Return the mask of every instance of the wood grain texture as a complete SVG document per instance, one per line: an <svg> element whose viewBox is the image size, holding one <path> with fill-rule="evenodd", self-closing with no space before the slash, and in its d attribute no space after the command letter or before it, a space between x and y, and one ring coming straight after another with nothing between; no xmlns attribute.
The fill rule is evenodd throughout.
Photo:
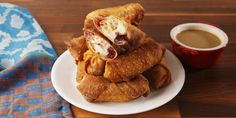
<svg viewBox="0 0 236 118"><path fill-rule="evenodd" d="M170 102L165 105L160 107L160 108L149 111L142 113L131 115L125 115L121 117L128 118L155 118L159 117L172 118L180 118L179 109L178 111L178 106L176 105L176 101L174 100ZM85 111L86 110L79 109L73 106L72 105L73 112L74 110L74 116L75 114L76 118L95 118L93 117L100 118L120 118L120 116L104 115L94 113Z"/></svg>
<svg viewBox="0 0 236 118"><path fill-rule="evenodd" d="M170 40L169 33L172 27L181 23L192 22L206 22L216 24L228 34L230 40L229 44L225 50L219 63L212 67L207 69L198 70L185 66L186 72L186 81L182 90L171 102L159 108L146 112L134 115L124 116L125 117L203 117L236 117L236 36L236 1L234 0L144 0L134 0L130 1L126 0L118 0L114 1L108 0L31 0L0 0L0 2L10 2L24 7L30 10L31 12L36 18L48 36L51 42L59 55L63 53L66 49L64 41L70 40L74 33L81 33L84 19L87 13L98 8L119 5L131 2L140 2L146 10L146 14L144 20L141 25L140 28L150 36L154 37L158 41L164 43L170 50L171 48L169 44ZM115 116L109 116L92 113L72 106L75 117L117 117Z"/></svg>

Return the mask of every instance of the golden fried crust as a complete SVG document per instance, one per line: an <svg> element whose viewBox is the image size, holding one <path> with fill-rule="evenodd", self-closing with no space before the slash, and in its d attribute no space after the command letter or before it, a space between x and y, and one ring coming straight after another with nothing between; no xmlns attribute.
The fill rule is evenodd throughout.
<svg viewBox="0 0 236 118"><path fill-rule="evenodd" d="M105 61L98 55L89 50L87 50L84 54L84 55L83 59L85 64L84 69L87 74L88 74L97 75L95 76L103 75L105 68Z"/></svg>
<svg viewBox="0 0 236 118"><path fill-rule="evenodd" d="M167 86L171 81L171 74L166 64L165 58L163 57L160 63L157 64L153 67L145 71L143 74L146 78L150 81L151 85L158 89L159 88L161 88Z"/></svg>
<svg viewBox="0 0 236 118"><path fill-rule="evenodd" d="M84 75L82 80L79 83L77 87L78 89L81 93L86 99L87 100L91 102L123 102L132 100L137 98L141 96L145 96L149 94L150 91L147 79L144 76L140 75L128 82L114 83L110 82L106 79L101 76Z"/></svg>
<svg viewBox="0 0 236 118"><path fill-rule="evenodd" d="M149 38L145 38L147 39L143 39L141 43L141 47L137 49L132 52L121 55L116 58L112 60L108 60L106 63L104 75L103 76L113 82L117 82L128 81L133 78L137 75L140 74L146 70L150 68L159 62L162 58L165 51L165 48L161 45L156 42L153 39Z"/></svg>
<svg viewBox="0 0 236 118"><path fill-rule="evenodd" d="M149 86L147 86L148 82L148 81L143 75L139 75L134 78L136 79L133 79L130 81L125 82L128 84L122 84L118 83L117 85L120 89L122 92L126 94L126 96L129 96L129 99L134 99L138 96L141 96L142 93L143 96L147 96L150 92ZM121 83L123 83L122 81ZM144 93L146 94L143 94Z"/></svg>
<svg viewBox="0 0 236 118"><path fill-rule="evenodd" d="M76 75L77 73L76 80L78 82L80 82L82 80L84 75L86 74L85 69L85 65L84 61L78 61L77 66L77 71Z"/></svg>
<svg viewBox="0 0 236 118"><path fill-rule="evenodd" d="M127 36L128 42L131 48L132 47L139 47L140 45L140 41L146 37L146 34L138 28L132 25L128 24L127 25ZM131 50L130 48L129 50Z"/></svg>
<svg viewBox="0 0 236 118"><path fill-rule="evenodd" d="M141 22L144 16L144 8L138 3L132 3L121 6L113 7L101 9L96 10L88 14L86 17L84 25L85 28L90 27L93 23L93 19L98 16L105 16L114 15L122 19L128 23L129 23L136 26Z"/></svg>
<svg viewBox="0 0 236 118"><path fill-rule="evenodd" d="M83 36L78 37L74 38L68 42L65 42L67 46L67 47L71 54L74 58L76 61L81 61L83 59L83 55L86 50L88 49L86 43L85 37Z"/></svg>
<svg viewBox="0 0 236 118"><path fill-rule="evenodd" d="M77 87L83 96L85 96L88 101L92 101L96 100L99 96L100 95L107 89L109 85L109 81L106 81L108 80L102 78L101 76L85 75L84 75L82 79L78 85Z"/></svg>

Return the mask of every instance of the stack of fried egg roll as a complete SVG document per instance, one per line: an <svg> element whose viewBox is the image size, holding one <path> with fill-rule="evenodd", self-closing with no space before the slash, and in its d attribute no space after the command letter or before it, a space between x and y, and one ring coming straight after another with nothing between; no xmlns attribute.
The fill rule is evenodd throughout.
<svg viewBox="0 0 236 118"><path fill-rule="evenodd" d="M167 85L171 82L171 74L166 64L164 56L165 51L165 47L155 41L150 37L149 37L141 30L138 27L144 16L144 9L139 3L131 3L126 5L96 10L87 15L84 23L83 34L80 36L74 37L70 42L66 42L67 46L77 65L77 88L87 101L92 102L126 102L138 98L142 96L146 97L150 92L150 85L158 89Z"/></svg>

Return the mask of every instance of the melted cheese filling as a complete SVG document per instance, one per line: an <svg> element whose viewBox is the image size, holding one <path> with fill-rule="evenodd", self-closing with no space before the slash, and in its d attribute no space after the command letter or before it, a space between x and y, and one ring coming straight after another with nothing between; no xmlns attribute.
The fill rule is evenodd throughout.
<svg viewBox="0 0 236 118"><path fill-rule="evenodd" d="M110 17L107 17L103 20L100 22L100 29L103 34L110 40L114 43L114 41L118 34L119 35L125 35L126 33L126 28L122 22L120 20L113 16L108 16Z"/></svg>
<svg viewBox="0 0 236 118"><path fill-rule="evenodd" d="M95 52L100 54L104 56L107 56L109 54L108 49L110 48L110 44L102 39L102 38L96 35L92 35L94 36L91 36L90 40L89 40Z"/></svg>

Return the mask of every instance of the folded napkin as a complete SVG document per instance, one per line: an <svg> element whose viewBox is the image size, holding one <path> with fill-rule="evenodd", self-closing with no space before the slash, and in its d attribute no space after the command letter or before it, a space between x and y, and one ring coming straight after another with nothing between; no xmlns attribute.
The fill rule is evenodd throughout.
<svg viewBox="0 0 236 118"><path fill-rule="evenodd" d="M53 87L51 82L50 73L52 66L54 62L57 57L56 53L52 47L45 34L35 19L28 10L18 6L6 3L0 3L0 65L3 70L0 73L0 117L72 117L72 116L69 104L65 101L58 95Z"/></svg>

